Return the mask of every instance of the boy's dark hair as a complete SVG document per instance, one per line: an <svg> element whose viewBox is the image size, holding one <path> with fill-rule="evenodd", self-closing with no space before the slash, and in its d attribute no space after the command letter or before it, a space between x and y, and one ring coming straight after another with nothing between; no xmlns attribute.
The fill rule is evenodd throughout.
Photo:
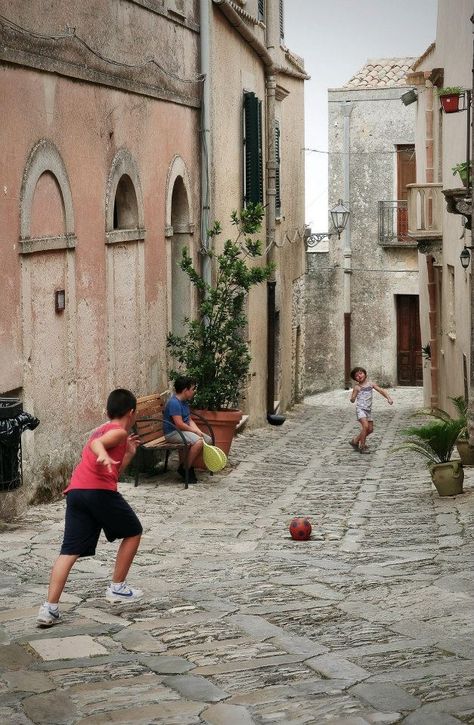
<svg viewBox="0 0 474 725"><path fill-rule="evenodd" d="M126 389L119 388L111 392L108 397L106 407L107 415L111 420L114 419L120 418L127 414L128 412L136 410L137 402L136 398L133 393Z"/></svg>
<svg viewBox="0 0 474 725"><path fill-rule="evenodd" d="M177 394L196 385L196 379L190 376L178 376L174 382L174 387Z"/></svg>
<svg viewBox="0 0 474 725"><path fill-rule="evenodd" d="M350 376L354 381L355 379L355 374L358 372L363 372L367 377L367 372L363 367L359 367L360 366L353 368L354 369L350 372Z"/></svg>

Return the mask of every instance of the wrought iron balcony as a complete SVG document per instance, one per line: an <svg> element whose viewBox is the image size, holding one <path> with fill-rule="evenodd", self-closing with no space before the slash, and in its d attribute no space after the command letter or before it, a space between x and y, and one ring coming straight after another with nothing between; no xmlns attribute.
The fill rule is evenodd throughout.
<svg viewBox="0 0 474 725"><path fill-rule="evenodd" d="M438 183L427 183L423 184L411 184L407 185L408 193L408 233L411 238L417 241L428 240L426 241L442 239L442 221L443 207L442 184Z"/></svg>
<svg viewBox="0 0 474 725"><path fill-rule="evenodd" d="M395 200L393 201L378 201L378 231L379 243L383 246L410 246L414 244L414 240L408 235L408 221L407 200Z"/></svg>

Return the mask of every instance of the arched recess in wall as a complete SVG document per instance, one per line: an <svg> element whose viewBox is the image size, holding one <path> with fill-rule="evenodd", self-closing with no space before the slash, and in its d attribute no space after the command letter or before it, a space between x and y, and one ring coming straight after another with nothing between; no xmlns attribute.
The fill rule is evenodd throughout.
<svg viewBox="0 0 474 725"><path fill-rule="evenodd" d="M49 139L40 139L30 151L24 170L20 194L20 229L19 250L21 265L22 332L23 348L23 396L26 409L40 417L42 422L27 446L27 455L35 456L34 449L28 450L29 445L42 451L42 438L49 439L45 449L63 451L69 431L76 428L76 356L75 227L72 194L66 167L59 151ZM58 401L61 401L62 425L57 427Z"/></svg>
<svg viewBox="0 0 474 725"><path fill-rule="evenodd" d="M175 156L170 165L168 173L166 192L166 228L165 233L167 240L168 296L168 329L177 335L184 334L184 318L192 315L193 307L192 287L188 277L181 269L179 264L184 246L188 249L193 257L192 241L194 230L189 175L183 159L179 156Z"/></svg>
<svg viewBox="0 0 474 725"><path fill-rule="evenodd" d="M107 287L106 297L108 336L108 387L124 387L138 392L145 391L146 348L145 331L145 275L144 242L145 236L143 195L137 163L129 151L121 147L114 156L108 177L105 200L105 230Z"/></svg>

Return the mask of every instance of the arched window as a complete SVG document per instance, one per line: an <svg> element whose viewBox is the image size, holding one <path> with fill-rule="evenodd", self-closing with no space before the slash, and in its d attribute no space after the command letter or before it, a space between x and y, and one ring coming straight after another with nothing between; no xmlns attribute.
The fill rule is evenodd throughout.
<svg viewBox="0 0 474 725"><path fill-rule="evenodd" d="M137 198L131 178L126 173L120 178L116 191L114 205L113 229L135 229L139 227Z"/></svg>
<svg viewBox="0 0 474 725"><path fill-rule="evenodd" d="M115 242L140 241L145 238L143 198L137 165L130 153L125 149L119 149L113 160L107 183L106 202L106 243L110 244Z"/></svg>

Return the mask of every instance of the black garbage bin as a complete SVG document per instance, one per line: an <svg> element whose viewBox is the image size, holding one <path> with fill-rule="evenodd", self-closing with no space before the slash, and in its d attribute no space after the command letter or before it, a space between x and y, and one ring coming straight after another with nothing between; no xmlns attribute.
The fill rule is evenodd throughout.
<svg viewBox="0 0 474 725"><path fill-rule="evenodd" d="M0 491L11 491L22 485L22 467L21 434L27 428L33 430L39 423L38 419L24 412L21 401L15 398L0 398Z"/></svg>

